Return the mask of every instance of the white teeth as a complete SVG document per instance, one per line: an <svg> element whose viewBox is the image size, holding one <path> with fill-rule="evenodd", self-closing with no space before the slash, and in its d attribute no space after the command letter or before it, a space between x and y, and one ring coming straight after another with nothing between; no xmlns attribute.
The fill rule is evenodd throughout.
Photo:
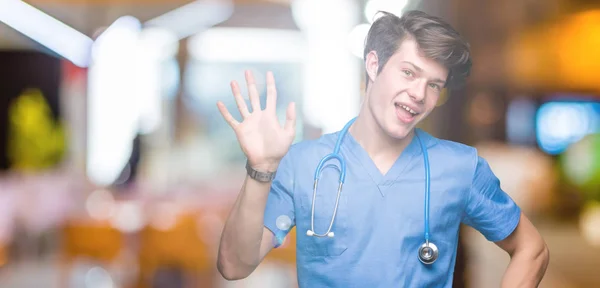
<svg viewBox="0 0 600 288"><path fill-rule="evenodd" d="M417 113L417 112L413 110L408 107L403 105L400 105L398 106L404 109L410 113L414 115L418 114Z"/></svg>

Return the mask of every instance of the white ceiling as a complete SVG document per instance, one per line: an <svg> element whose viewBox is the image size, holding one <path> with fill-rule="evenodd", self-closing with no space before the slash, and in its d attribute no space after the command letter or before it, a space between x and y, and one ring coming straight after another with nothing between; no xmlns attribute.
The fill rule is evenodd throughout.
<svg viewBox="0 0 600 288"><path fill-rule="evenodd" d="M93 38L95 33L101 29L108 26L120 17L127 15L133 16L143 22L154 18L184 5L183 1L174 1L168 5L164 3L140 5L130 4L76 4L58 4L36 3L32 5L81 32ZM253 27L291 29L297 29L293 19L288 5L279 3L275 1L260 2L242 1L238 0L233 14L229 20L219 26ZM40 45L1 22L0 23L0 49L37 49Z"/></svg>
<svg viewBox="0 0 600 288"><path fill-rule="evenodd" d="M92 5L45 4L35 4L34 6L51 16L58 19L68 25L89 36L93 36L94 32L99 28L106 27L119 17L126 15L134 16L142 21L150 19L176 8L182 4L161 4L145 5L142 10L134 5L104 5L100 4ZM39 46L34 42L0 21L0 48L5 49L25 49Z"/></svg>

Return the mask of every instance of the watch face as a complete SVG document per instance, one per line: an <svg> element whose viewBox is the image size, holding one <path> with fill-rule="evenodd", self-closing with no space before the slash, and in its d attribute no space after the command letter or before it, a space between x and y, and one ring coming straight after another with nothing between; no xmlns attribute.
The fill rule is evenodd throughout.
<svg viewBox="0 0 600 288"><path fill-rule="evenodd" d="M250 177L258 181L263 182L268 182L273 180L275 176L275 172L262 172L252 169L247 163L246 168Z"/></svg>

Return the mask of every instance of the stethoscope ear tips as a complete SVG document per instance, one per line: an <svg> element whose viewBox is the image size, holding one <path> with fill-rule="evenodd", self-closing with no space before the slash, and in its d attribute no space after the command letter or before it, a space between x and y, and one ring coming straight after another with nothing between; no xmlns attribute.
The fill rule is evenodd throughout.
<svg viewBox="0 0 600 288"><path fill-rule="evenodd" d="M436 245L430 242L426 242L421 245L418 251L418 256L420 261L424 264L431 264L435 262L437 260L439 253L438 249Z"/></svg>
<svg viewBox="0 0 600 288"><path fill-rule="evenodd" d="M314 231L311 230L307 230L306 235L309 236L309 237L314 235Z"/></svg>
<svg viewBox="0 0 600 288"><path fill-rule="evenodd" d="M327 236L330 238L333 238L334 236L334 232L330 232L328 234L327 232Z"/></svg>

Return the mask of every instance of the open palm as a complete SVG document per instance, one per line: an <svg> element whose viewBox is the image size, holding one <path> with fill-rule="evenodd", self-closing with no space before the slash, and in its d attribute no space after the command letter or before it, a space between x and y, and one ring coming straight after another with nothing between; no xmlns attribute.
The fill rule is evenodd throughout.
<svg viewBox="0 0 600 288"><path fill-rule="evenodd" d="M231 86L234 97L243 120L239 122L233 117L222 102L217 103L218 108L224 118L234 131L242 150L245 154L251 166L255 169L265 171L274 171L282 158L286 154L294 139L295 135L295 123L296 119L294 103L290 103L287 110L285 124L283 127L277 119L276 110L277 93L274 78L272 72L268 72L266 78L267 86L266 107L263 111L260 106L260 100L255 80L251 72L247 71L245 74L252 112L250 112L240 92L239 85L234 81L231 82Z"/></svg>

